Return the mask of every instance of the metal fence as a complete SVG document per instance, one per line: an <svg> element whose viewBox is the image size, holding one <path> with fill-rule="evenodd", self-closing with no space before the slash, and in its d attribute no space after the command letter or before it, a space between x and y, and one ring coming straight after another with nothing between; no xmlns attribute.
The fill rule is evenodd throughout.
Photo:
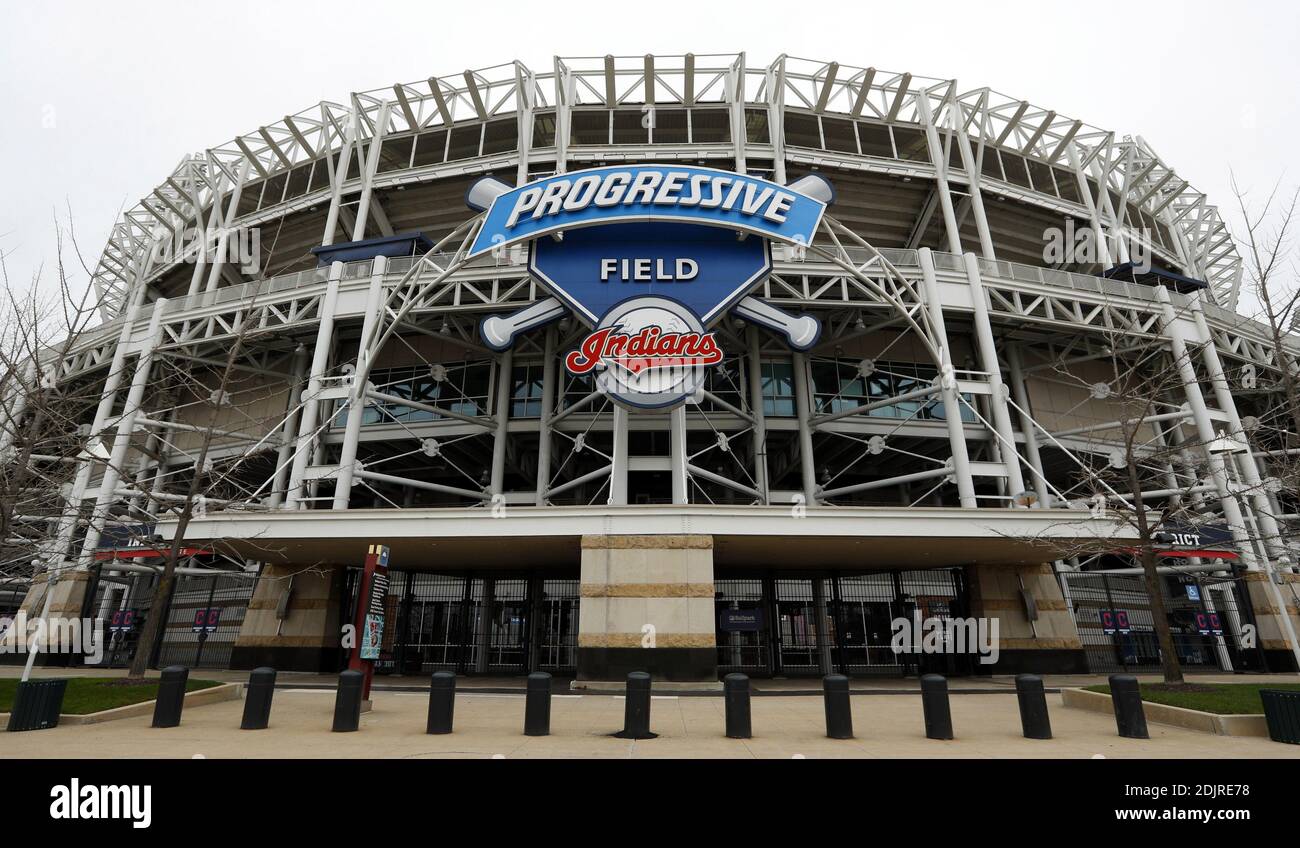
<svg viewBox="0 0 1300 848"><path fill-rule="evenodd" d="M1221 577L1207 574L1170 574L1161 576L1161 592L1180 665L1188 672L1258 671L1263 669L1258 647L1245 638L1246 627L1254 623L1245 588L1234 572ZM1142 576L1082 572L1061 574L1062 584L1087 656L1090 672L1100 674L1123 672L1158 673L1161 669L1161 657L1150 598Z"/></svg>

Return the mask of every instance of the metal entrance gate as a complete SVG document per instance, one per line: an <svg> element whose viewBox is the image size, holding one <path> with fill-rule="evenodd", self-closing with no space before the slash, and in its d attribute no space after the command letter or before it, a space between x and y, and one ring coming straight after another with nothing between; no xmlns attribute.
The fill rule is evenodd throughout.
<svg viewBox="0 0 1300 848"><path fill-rule="evenodd" d="M1158 673L1161 669L1160 651L1149 598L1142 576L1082 572L1061 574L1063 591L1070 604L1091 673L1104 674L1126 671ZM1262 658L1257 648L1243 645L1243 626L1254 622L1243 584L1234 576L1216 578L1205 574L1163 575L1160 584L1180 664L1187 671L1263 671Z"/></svg>
<svg viewBox="0 0 1300 848"><path fill-rule="evenodd" d="M815 676L833 672L854 676L903 676L931 671L953 674L971 673L968 657L897 655L891 647L895 620L910 621L918 611L924 620L966 617L968 604L964 576L960 569L937 570L807 578L757 576L715 581L719 673L741 672L758 676Z"/></svg>
<svg viewBox="0 0 1300 848"><path fill-rule="evenodd" d="M566 674L575 670L578 624L578 580L531 577L477 577L392 570L386 604L385 631L376 671L383 674L422 674L442 670L465 674L522 674L537 670Z"/></svg>

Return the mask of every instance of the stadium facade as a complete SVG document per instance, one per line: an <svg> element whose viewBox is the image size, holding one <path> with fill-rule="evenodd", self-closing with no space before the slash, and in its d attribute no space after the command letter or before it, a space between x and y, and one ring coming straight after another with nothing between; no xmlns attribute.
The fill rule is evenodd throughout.
<svg viewBox="0 0 1300 848"><path fill-rule="evenodd" d="M359 93L290 115L184 160L117 224L93 275L103 320L61 363L62 380L102 383L102 400L87 428L105 455L83 454L63 512L47 522L52 614L119 617L107 663L125 658L145 615L170 616L160 662L331 671L346 659L339 639L357 604L359 568L374 543L390 548L379 671L499 674L546 670L599 682L639 668L675 681L709 681L734 670L756 675L1081 672L1157 665L1150 599L1132 557L1137 532L1121 516L1136 492L1105 472L1133 429L1143 500L1203 519L1161 550L1162 593L1184 665L1237 671L1294 669L1298 575L1286 532L1296 510L1255 423L1278 402L1275 376L1300 349L1275 350L1268 329L1235 313L1244 267L1218 210L1139 138L1123 137L1026 102L944 80L783 56L763 65L742 54L557 59L543 72L518 62ZM894 651L897 621L997 620L998 657ZM170 610L151 609L151 587L205 442L204 485L183 539L187 560ZM1134 421L1116 366L1152 370L1153 404ZM661 346L646 354L596 336L652 326ZM28 611L45 606L41 579L25 594ZM1185 462L1151 461L1184 444ZM598 372L580 369L592 344Z"/></svg>

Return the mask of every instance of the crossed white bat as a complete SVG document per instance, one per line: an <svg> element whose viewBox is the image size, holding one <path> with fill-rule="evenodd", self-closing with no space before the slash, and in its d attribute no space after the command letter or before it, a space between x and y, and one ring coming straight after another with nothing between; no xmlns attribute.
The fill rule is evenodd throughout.
<svg viewBox="0 0 1300 848"><path fill-rule="evenodd" d="M820 337L821 323L812 316L791 314L754 297L746 297L733 308L733 313L748 321L782 334L792 349L799 351L810 350ZM560 300L550 297L510 315L488 317L480 324L480 334L485 344L493 350L502 351L511 347L518 336L563 317L568 310ZM473 208L484 212L494 198L514 188L501 181L488 177L474 184L467 195L467 203ZM791 188L828 202L832 196L829 184L819 177L810 176L791 184Z"/></svg>

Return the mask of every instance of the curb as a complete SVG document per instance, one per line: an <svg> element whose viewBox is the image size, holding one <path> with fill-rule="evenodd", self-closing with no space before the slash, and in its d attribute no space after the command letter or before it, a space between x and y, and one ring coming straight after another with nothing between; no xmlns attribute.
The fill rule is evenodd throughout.
<svg viewBox="0 0 1300 848"><path fill-rule="evenodd" d="M1203 733L1228 737L1256 737L1269 738L1265 715L1220 715L1166 705L1143 701L1143 710L1148 721ZM1110 715L1113 711L1112 699L1109 695L1078 689L1066 689L1061 692L1063 702L1066 707Z"/></svg>
<svg viewBox="0 0 1300 848"><path fill-rule="evenodd" d="M123 719L152 715L156 703L155 699L95 713L82 715L60 714L59 726L74 726L91 725ZM243 695L244 683L227 683L213 687L186 693L184 700L185 707L194 707L240 699ZM0 713L0 724L7 724L9 713Z"/></svg>

